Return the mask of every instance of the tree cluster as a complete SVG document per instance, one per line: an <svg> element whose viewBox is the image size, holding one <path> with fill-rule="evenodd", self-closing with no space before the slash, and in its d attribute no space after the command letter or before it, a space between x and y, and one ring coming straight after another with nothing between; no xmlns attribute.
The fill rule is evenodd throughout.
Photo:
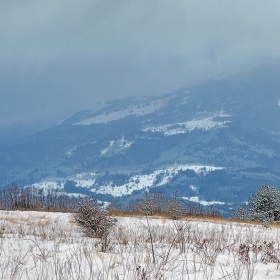
<svg viewBox="0 0 280 280"><path fill-rule="evenodd" d="M240 220L248 220L259 221L264 223L269 222L280 222L280 192L275 186L271 186L266 184L257 189L253 195L251 199L249 199L248 204L242 206L238 208L238 210L233 213L233 218Z"/></svg>
<svg viewBox="0 0 280 280"><path fill-rule="evenodd" d="M27 188L21 188L16 185L13 185L7 188L0 189L0 209L5 210L31 210L48 211L52 211L73 212L77 207L78 203L81 199L81 198L60 194L55 191L46 191L43 189L29 187Z"/></svg>
<svg viewBox="0 0 280 280"><path fill-rule="evenodd" d="M202 216L221 217L220 212L212 207L208 208L203 207L200 203L187 203L178 197L178 192L174 192L173 196L169 196L163 193L145 193L145 196L139 201L132 201L128 206L125 211L131 213L143 213L150 216L154 215L155 213L169 216L175 220L180 218L183 216Z"/></svg>

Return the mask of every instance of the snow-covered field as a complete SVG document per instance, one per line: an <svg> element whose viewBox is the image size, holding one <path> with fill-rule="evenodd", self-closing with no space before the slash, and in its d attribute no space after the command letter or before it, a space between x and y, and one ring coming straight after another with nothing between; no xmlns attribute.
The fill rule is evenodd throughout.
<svg viewBox="0 0 280 280"><path fill-rule="evenodd" d="M146 279L267 279L280 277L280 248L279 227L265 228L259 225L221 221L197 220L193 219L176 221L162 218L128 217L118 217L118 222L112 229L110 236L110 242L107 252L100 252L100 240L85 237L81 229L73 221L70 214L62 213L27 212L15 211L0 211L0 279Z"/></svg>

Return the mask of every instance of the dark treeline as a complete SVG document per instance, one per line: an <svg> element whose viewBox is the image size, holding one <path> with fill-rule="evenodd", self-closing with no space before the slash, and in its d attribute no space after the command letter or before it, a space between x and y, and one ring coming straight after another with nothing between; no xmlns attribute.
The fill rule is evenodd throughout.
<svg viewBox="0 0 280 280"><path fill-rule="evenodd" d="M21 188L16 185L13 185L7 188L0 189L0 209L5 210L15 210L19 209L26 210L52 211L72 212L76 210L78 203L83 199L71 196L60 194L55 191L53 191L29 187L25 188Z"/></svg>
<svg viewBox="0 0 280 280"><path fill-rule="evenodd" d="M80 204L85 198L81 197L75 197L60 193L54 190L46 190L33 187L22 188L15 185L6 188L0 189L0 210L24 210L47 211L72 212L76 212ZM118 209L118 207L114 207L114 203L109 206L109 212L142 213L152 215L155 213L168 215L174 219L177 219L183 216L202 216L221 217L220 212L212 207L204 207L198 203L186 203L178 197L177 191L172 198L164 193L154 193L150 194L146 193L144 198L141 200L132 201L125 209ZM91 198L95 201L97 199Z"/></svg>
<svg viewBox="0 0 280 280"><path fill-rule="evenodd" d="M221 213L216 209L213 206L209 207L205 207L199 203L191 202L187 202L187 203L178 197L178 192L176 192L171 196L159 192L157 193L146 194L144 198L140 200L131 201L127 207L124 211L130 213L147 213L148 215L152 215L155 213L162 214L170 216L175 219L184 216L199 216L218 217L222 217Z"/></svg>

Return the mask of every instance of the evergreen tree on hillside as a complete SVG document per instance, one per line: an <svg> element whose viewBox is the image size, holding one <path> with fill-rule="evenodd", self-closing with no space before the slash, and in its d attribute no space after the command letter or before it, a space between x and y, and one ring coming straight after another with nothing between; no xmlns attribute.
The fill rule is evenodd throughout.
<svg viewBox="0 0 280 280"><path fill-rule="evenodd" d="M260 187L253 196L248 202L248 205L244 206L241 206L238 210L233 213L233 218L243 220L251 220L265 222L265 221L270 222L280 222L280 191L274 186L270 186L267 184Z"/></svg>

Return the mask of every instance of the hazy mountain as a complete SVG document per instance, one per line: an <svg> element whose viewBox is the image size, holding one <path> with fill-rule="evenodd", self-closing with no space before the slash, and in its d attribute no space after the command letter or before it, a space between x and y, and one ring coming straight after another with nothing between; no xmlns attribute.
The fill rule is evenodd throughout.
<svg viewBox="0 0 280 280"><path fill-rule="evenodd" d="M47 123L38 122L38 123L30 123L23 124L19 123L7 125L4 125L0 126L0 145L12 143L16 142L32 135L47 128L48 127L53 126L53 124Z"/></svg>
<svg viewBox="0 0 280 280"><path fill-rule="evenodd" d="M265 183L279 185L280 179L280 124L280 70L271 68L258 70L243 75L209 82L158 97L135 99L116 100L103 104L97 104L96 108L79 112L64 120L60 124L20 141L0 147L0 182L3 187L14 182L24 186L31 185L49 188L56 188L69 193L92 194L98 195L100 199L107 200L118 199L121 203L129 197L136 197L146 189L163 191L169 193L178 190L180 195L189 201L200 201L206 205L213 204L222 207L224 211L247 199L254 189Z"/></svg>

